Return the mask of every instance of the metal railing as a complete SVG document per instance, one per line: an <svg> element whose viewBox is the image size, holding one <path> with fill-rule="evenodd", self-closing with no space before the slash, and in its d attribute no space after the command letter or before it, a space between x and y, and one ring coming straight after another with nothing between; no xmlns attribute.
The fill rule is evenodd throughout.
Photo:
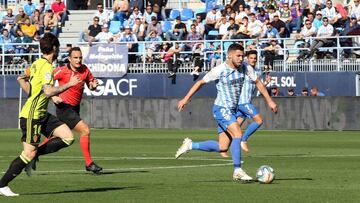
<svg viewBox="0 0 360 203"><path fill-rule="evenodd" d="M318 60L314 59L304 60L296 60L297 54L293 51L308 50L308 48L304 48L288 47L286 41L295 39L280 39L284 45L283 50L284 54L282 60L274 61L273 71L283 72L312 71L320 72L337 71L360 71L360 57L358 58L354 57L345 59L343 56L343 52L346 48L354 52L360 50L360 46L357 42L360 36L347 36L345 37L332 37L336 42L337 47L323 47L319 49L327 49L331 51L336 51L335 57L331 59L322 59ZM12 75L21 73L25 67L41 55L38 43L13 43L9 44L0 44L1 52L1 62L0 75ZM137 52L129 52L129 55L136 55L137 58L136 63L128 63L128 73L134 73L141 74L145 73L149 74L156 73L168 73L167 63L150 63L145 60L147 54L146 49L147 45L155 42L148 42L141 41L137 42L139 49ZM230 45L227 43L240 42L244 44L250 40L200 40L198 41L173 41L167 42L173 44L178 43L183 45L191 42L202 43L206 48L210 43L220 47L221 54L220 59L222 62L226 57L226 48ZM266 43L270 39L261 39L256 41L258 54L258 67L262 67L264 58L262 55L265 49L259 45ZM193 61L188 62L183 61L177 71L179 73L188 73L192 71L194 67ZM208 59L209 54L212 54L216 51L203 51L202 55L204 62L203 71L207 71L211 69ZM13 46L14 50L18 46L27 47L26 53L15 54L14 52L5 52L9 46ZM340 47L340 40L345 38L352 38L354 42L355 47ZM191 51L181 51L179 56L191 56L193 52ZM87 43L76 43L72 46L91 46ZM160 52L153 52L153 55L160 54ZM161 44L165 42L165 41L155 43ZM173 57L175 61L177 56ZM316 39L315 37L310 40Z"/></svg>

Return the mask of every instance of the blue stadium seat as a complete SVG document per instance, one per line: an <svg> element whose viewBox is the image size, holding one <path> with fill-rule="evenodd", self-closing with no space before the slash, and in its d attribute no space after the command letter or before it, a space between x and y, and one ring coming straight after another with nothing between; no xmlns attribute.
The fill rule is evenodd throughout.
<svg viewBox="0 0 360 203"><path fill-rule="evenodd" d="M180 11L175 9L172 9L169 16L169 20L175 20L179 15L180 17Z"/></svg>
<svg viewBox="0 0 360 203"><path fill-rule="evenodd" d="M181 12L181 19L182 21L186 21L190 19L190 20L193 19L194 15L193 11L191 10L193 9L183 9Z"/></svg>
<svg viewBox="0 0 360 203"><path fill-rule="evenodd" d="M137 58L137 62L143 62L143 53L145 53L145 43L138 43L138 53L136 54Z"/></svg>
<svg viewBox="0 0 360 203"><path fill-rule="evenodd" d="M121 27L120 21L111 21L110 24L109 31L114 34L117 34L120 30L120 25Z"/></svg>
<svg viewBox="0 0 360 203"><path fill-rule="evenodd" d="M170 21L163 21L162 28L162 32L165 33L170 30L172 29L172 22Z"/></svg>
<svg viewBox="0 0 360 203"><path fill-rule="evenodd" d="M230 45L234 43L235 42L224 42L223 47L224 52L227 53L227 51Z"/></svg>
<svg viewBox="0 0 360 203"><path fill-rule="evenodd" d="M217 39L217 38L219 34L218 30L212 30L208 32L208 34L207 39L212 40Z"/></svg>

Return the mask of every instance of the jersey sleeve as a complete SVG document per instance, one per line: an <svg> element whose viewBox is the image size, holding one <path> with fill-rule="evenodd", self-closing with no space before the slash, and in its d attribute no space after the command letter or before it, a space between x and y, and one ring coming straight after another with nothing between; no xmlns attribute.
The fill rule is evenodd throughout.
<svg viewBox="0 0 360 203"><path fill-rule="evenodd" d="M252 81L256 81L258 78L258 77L254 69L249 65L247 65L246 68L246 74Z"/></svg>
<svg viewBox="0 0 360 203"><path fill-rule="evenodd" d="M222 66L220 66L222 65L218 66L210 70L203 78L203 80L206 82L204 83L208 83L212 81L216 80L220 78L221 70L222 70Z"/></svg>
<svg viewBox="0 0 360 203"><path fill-rule="evenodd" d="M62 71L61 67L59 67L55 69L54 72L54 80L58 80L61 79L62 75L61 73Z"/></svg>
<svg viewBox="0 0 360 203"><path fill-rule="evenodd" d="M40 73L39 72L41 79L41 84L44 85L52 85L54 84L53 69L51 65L49 65L51 64L47 65L43 68L42 69Z"/></svg>

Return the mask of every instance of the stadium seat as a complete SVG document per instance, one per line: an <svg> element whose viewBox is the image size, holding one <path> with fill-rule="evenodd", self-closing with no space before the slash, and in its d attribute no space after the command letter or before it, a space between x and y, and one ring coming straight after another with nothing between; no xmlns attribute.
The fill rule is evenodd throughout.
<svg viewBox="0 0 360 203"><path fill-rule="evenodd" d="M181 12L181 20L184 21L185 21L193 19L194 15L193 11L191 10L193 9L183 9Z"/></svg>
<svg viewBox="0 0 360 203"><path fill-rule="evenodd" d="M179 15L180 17L180 11L175 9L172 9L170 13L169 20L175 20Z"/></svg>
<svg viewBox="0 0 360 203"><path fill-rule="evenodd" d="M234 43L232 42L224 42L223 47L224 52L226 53L230 45Z"/></svg>
<svg viewBox="0 0 360 203"><path fill-rule="evenodd" d="M170 21L163 21L162 28L162 32L165 33L170 30L172 29L172 22Z"/></svg>
<svg viewBox="0 0 360 203"><path fill-rule="evenodd" d="M212 40L217 39L219 33L218 30L213 30L209 31L207 38L208 39Z"/></svg>
<svg viewBox="0 0 360 203"><path fill-rule="evenodd" d="M145 43L138 43L138 53L136 54L137 58L137 62L143 62L144 58L143 60L143 53L145 53Z"/></svg>
<svg viewBox="0 0 360 203"><path fill-rule="evenodd" d="M120 31L120 27L121 25L120 21L111 21L110 24L109 31L114 34L116 34Z"/></svg>

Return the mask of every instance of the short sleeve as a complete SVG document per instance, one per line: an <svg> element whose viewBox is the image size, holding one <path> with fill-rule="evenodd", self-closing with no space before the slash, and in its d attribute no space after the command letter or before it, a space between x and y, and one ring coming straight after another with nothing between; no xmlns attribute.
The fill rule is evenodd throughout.
<svg viewBox="0 0 360 203"><path fill-rule="evenodd" d="M59 67L55 69L54 72L54 80L57 80L61 79L62 75L61 73L62 69Z"/></svg>
<svg viewBox="0 0 360 203"><path fill-rule="evenodd" d="M257 74L256 73L253 68L249 65L246 67L246 74L252 81L256 81L258 78Z"/></svg>
<svg viewBox="0 0 360 203"><path fill-rule="evenodd" d="M220 78L220 74L222 69L222 65L218 66L210 70L203 78L203 79L205 82L206 83L216 80Z"/></svg>

